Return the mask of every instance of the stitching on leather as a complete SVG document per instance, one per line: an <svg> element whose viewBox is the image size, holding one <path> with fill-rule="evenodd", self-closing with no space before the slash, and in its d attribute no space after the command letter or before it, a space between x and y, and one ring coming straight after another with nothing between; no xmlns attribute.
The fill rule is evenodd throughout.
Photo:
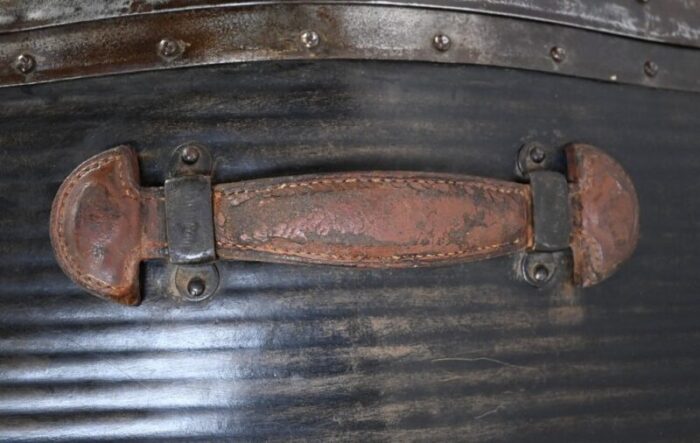
<svg viewBox="0 0 700 443"><path fill-rule="evenodd" d="M292 255L303 255L328 259L343 260L347 260L354 259L361 263L363 262L363 257L348 255L308 252L309 251L269 247L264 245L242 245L237 243L226 241L217 241L218 246L244 250L251 250L261 252L268 252ZM401 254L393 255L384 260L380 257L375 257L381 261L399 261L409 259L438 259L471 255L477 252L481 252L516 245L520 243L520 239L515 239L514 241L472 248L465 250L443 253L407 254ZM364 261L367 262L367 257L364 257Z"/></svg>
<svg viewBox="0 0 700 443"><path fill-rule="evenodd" d="M70 196L73 189L83 177L92 172L115 160L119 161L119 156L115 154L104 158L92 163L88 163L75 173L65 184L65 188L61 190L61 200L59 204L56 221L58 224L58 235L59 255L62 261L68 266L70 274L75 276L77 280L94 290L103 289L107 289L116 290L117 288L82 272L66 251L67 248L63 226L64 215L67 197ZM121 172L117 167L120 182L125 185Z"/></svg>
<svg viewBox="0 0 700 443"><path fill-rule="evenodd" d="M251 193L256 195L276 190L289 189L300 187L312 188L319 185L357 183L403 183L432 184L444 184L457 185L464 184L488 191L511 194L525 195L525 190L520 188L505 188L487 185L477 181L465 180L433 179L409 179L382 177L365 178L361 177L340 179L325 179L294 183L286 183L261 189L240 189L221 192L225 196ZM217 245L237 249L293 255L303 255L327 259L344 260L356 259L361 263L363 259L356 256L309 252L309 251L269 247L264 245L245 245L225 240L217 240ZM380 261L399 261L409 259L424 259L437 260L445 258L471 255L475 253L516 245L520 242L520 238L513 241L446 253L404 254L394 255L385 259Z"/></svg>
<svg viewBox="0 0 700 443"><path fill-rule="evenodd" d="M244 194L251 193L256 194L265 193L276 190L280 190L288 188L293 189L299 187L307 187L312 188L318 185L329 184L366 183L406 183L429 184L445 184L456 185L465 184L485 190L507 194L517 194L524 195L524 190L518 187L508 188L493 186L476 181L466 180L430 179L409 179L382 177L371 178L355 177L356 178L336 179L325 179L294 183L286 183L261 189L240 189L222 192L224 196Z"/></svg>

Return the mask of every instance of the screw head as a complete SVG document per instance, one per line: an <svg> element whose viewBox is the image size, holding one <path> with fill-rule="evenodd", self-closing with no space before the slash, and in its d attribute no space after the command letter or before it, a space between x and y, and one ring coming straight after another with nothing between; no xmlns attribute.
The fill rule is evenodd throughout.
<svg viewBox="0 0 700 443"><path fill-rule="evenodd" d="M659 69L658 65L654 62L650 60L645 62L644 66L644 70L645 74L649 77L654 77L658 74Z"/></svg>
<svg viewBox="0 0 700 443"><path fill-rule="evenodd" d="M181 45L178 41L168 38L164 38L159 41L157 48L159 55L165 58L171 59L176 57L181 54L183 49Z"/></svg>
<svg viewBox="0 0 700 443"><path fill-rule="evenodd" d="M565 60L566 56L566 52L564 48L557 46L555 46L550 49L550 55L553 60L557 63L563 62Z"/></svg>
<svg viewBox="0 0 700 443"><path fill-rule="evenodd" d="M189 165L196 163L199 159L200 155L199 149L194 146L187 146L182 149L181 156L181 160L185 163Z"/></svg>
<svg viewBox="0 0 700 443"><path fill-rule="evenodd" d="M36 66L36 62L34 57L29 54L24 53L17 56L14 61L13 64L14 69L18 72L25 75L30 73L34 70Z"/></svg>
<svg viewBox="0 0 700 443"><path fill-rule="evenodd" d="M187 290L189 295L194 298L200 297L206 290L206 286L204 282L201 278L195 277L190 280L187 285Z"/></svg>
<svg viewBox="0 0 700 443"><path fill-rule="evenodd" d="M451 45L451 41L450 37L444 34L441 33L434 35L432 43L435 49L441 52L445 52L449 49Z"/></svg>
<svg viewBox="0 0 700 443"><path fill-rule="evenodd" d="M531 148L529 155L531 160L536 163L542 163L546 158L546 153L540 146L536 145Z"/></svg>
<svg viewBox="0 0 700 443"><path fill-rule="evenodd" d="M320 37L317 32L310 30L302 32L300 38L304 46L310 49L318 46L320 42Z"/></svg>

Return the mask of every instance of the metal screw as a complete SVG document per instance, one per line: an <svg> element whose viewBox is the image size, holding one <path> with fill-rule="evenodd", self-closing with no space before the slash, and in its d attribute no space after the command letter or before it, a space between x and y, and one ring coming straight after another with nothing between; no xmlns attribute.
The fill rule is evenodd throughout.
<svg viewBox="0 0 700 443"><path fill-rule="evenodd" d="M320 41L320 37L318 33L314 31L308 30L310 31L304 31L301 35L301 40L304 45L308 48L313 48L319 45Z"/></svg>
<svg viewBox="0 0 700 443"><path fill-rule="evenodd" d="M204 282L201 278L195 277L189 281L187 286L187 290L190 296L196 298L202 295L206 291L206 286Z"/></svg>
<svg viewBox="0 0 700 443"><path fill-rule="evenodd" d="M542 264L538 264L534 266L532 277L534 281L541 284L546 282L549 279L550 273L547 267Z"/></svg>
<svg viewBox="0 0 700 443"><path fill-rule="evenodd" d="M553 60L558 63L559 63L565 60L566 56L566 52L564 48L556 46L555 46L550 49L550 55Z"/></svg>
<svg viewBox="0 0 700 443"><path fill-rule="evenodd" d="M182 53L182 47L180 43L172 39L168 38L163 38L158 44L158 53L164 58L174 58L178 56Z"/></svg>
<svg viewBox="0 0 700 443"><path fill-rule="evenodd" d="M439 33L434 36L432 42L435 49L441 52L445 52L450 48L451 44L451 39L447 35Z"/></svg>
<svg viewBox="0 0 700 443"><path fill-rule="evenodd" d="M531 148L530 153L530 158L533 162L538 163L538 164L543 162L546 158L546 153L540 146L536 145Z"/></svg>
<svg viewBox="0 0 700 443"><path fill-rule="evenodd" d="M639 3L644 3L642 4L648 3L649 0L638 0Z"/></svg>
<svg viewBox="0 0 700 443"><path fill-rule="evenodd" d="M645 74L649 77L655 77L657 74L659 69L658 65L654 62L649 60L645 62L644 66L644 70Z"/></svg>
<svg viewBox="0 0 700 443"><path fill-rule="evenodd" d="M25 53L26 54L21 54L16 57L13 64L14 69L20 73L25 75L30 73L34 70L36 66L36 62L33 56Z"/></svg>
<svg viewBox="0 0 700 443"><path fill-rule="evenodd" d="M181 159L185 164L191 165L195 163L199 160L200 154L199 149L194 146L187 146L182 149L181 155Z"/></svg>

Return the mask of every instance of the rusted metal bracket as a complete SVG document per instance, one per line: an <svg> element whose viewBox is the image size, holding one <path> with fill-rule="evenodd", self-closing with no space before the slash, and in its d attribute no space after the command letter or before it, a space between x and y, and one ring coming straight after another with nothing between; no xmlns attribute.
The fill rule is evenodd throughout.
<svg viewBox="0 0 700 443"><path fill-rule="evenodd" d="M79 166L63 183L53 204L50 231L58 262L73 280L95 295L125 304L139 303L139 262L148 259L168 259L171 296L185 300L201 300L215 293L219 276L213 260L238 260L379 268L409 268L453 264L518 253L527 253L521 267L524 279L538 287L550 284L554 276L561 276L562 257L571 249L573 260L573 283L586 287L606 279L633 253L638 235L638 205L634 187L621 166L599 149L585 145L571 145L562 150L566 155L566 179L560 172L541 170L540 164L556 165L530 146L524 148L537 167L518 166L529 179L529 184L460 175L402 171L356 172L274 178L210 185L211 158L203 147L191 144L176 149L171 166L171 173L163 188L141 188L136 153L125 145L99 154Z"/></svg>

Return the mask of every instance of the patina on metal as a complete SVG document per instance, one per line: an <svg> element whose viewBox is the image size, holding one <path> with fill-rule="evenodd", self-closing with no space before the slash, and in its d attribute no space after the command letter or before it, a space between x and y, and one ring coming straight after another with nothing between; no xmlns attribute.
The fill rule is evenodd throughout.
<svg viewBox="0 0 700 443"><path fill-rule="evenodd" d="M217 259L286 263L305 263L374 268L411 268L462 263L527 251L557 252L572 247L574 252L576 283L587 287L606 278L633 252L638 236L636 191L620 165L598 149L584 145L570 145L565 150L570 159L571 201L563 175L552 171L530 172L531 185L462 175L398 171L336 173L248 180L211 186L208 176L187 173L166 180L164 188L140 188L137 183L139 172L134 151L123 146L101 153L81 165L67 178L56 196L51 219L51 234L58 261L69 276L80 285L99 296L126 304L138 304L138 264L146 258L168 258L171 264L202 264ZM173 270L171 279L183 298L198 299L214 286L207 284L207 270L194 270L183 277ZM187 145L173 152L173 161L194 169L206 150ZM527 278L538 286L546 283L555 270L544 265L546 260L529 261L533 265L525 268ZM167 244L157 250L143 246L162 242L164 230ZM573 235L569 236L571 225L569 210L574 211Z"/></svg>
<svg viewBox="0 0 700 443"><path fill-rule="evenodd" d="M564 174L552 171L534 171L529 173L529 177L533 199L533 246L536 251L555 251L567 249L569 245L571 232L571 224L568 185Z"/></svg>
<svg viewBox="0 0 700 443"><path fill-rule="evenodd" d="M327 0L313 3L338 4L379 4L492 14L559 24L653 41L700 47L700 11L695 3L683 0L668 0L649 2L645 0L608 0L604 2L565 0L375 0ZM125 16L206 8L227 5L243 5L282 3L311 3L307 0L278 0L256 1L232 0L191 0L184 2L177 0L130 0L122 1L100 0L68 0L61 2L59 7L52 7L42 0L7 0L0 16L0 32L6 32Z"/></svg>
<svg viewBox="0 0 700 443"><path fill-rule="evenodd" d="M650 42L549 23L522 20L504 16L430 8L351 4L265 3L261 4L185 9L159 13L139 14L0 34L0 87L131 72L203 65L269 60L326 59L398 60L499 66L532 70L599 80L689 91L700 91L700 51L695 48ZM20 54L35 59L36 67L19 73L15 61ZM650 59L654 64L653 75L650 74Z"/></svg>

